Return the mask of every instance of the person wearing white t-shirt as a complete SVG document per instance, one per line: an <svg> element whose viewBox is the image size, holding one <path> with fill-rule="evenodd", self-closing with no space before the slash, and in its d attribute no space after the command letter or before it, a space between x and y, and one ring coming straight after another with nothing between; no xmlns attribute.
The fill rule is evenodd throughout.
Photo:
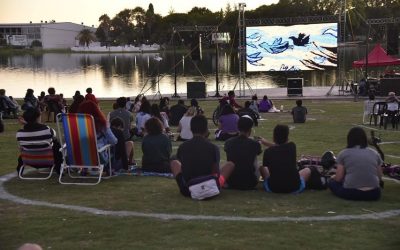
<svg viewBox="0 0 400 250"><path fill-rule="evenodd" d="M177 140L181 141L185 141L193 138L193 136L190 125L191 120L194 115L195 115L196 111L195 107L190 107L185 114L181 119L178 126L177 132L180 132L179 136Z"/></svg>

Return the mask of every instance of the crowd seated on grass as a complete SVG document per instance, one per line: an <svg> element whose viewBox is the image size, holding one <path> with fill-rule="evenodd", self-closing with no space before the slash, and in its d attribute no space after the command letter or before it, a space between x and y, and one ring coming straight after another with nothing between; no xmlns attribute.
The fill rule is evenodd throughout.
<svg viewBox="0 0 400 250"><path fill-rule="evenodd" d="M232 106L230 105L225 105L222 109L219 119L219 126L215 133L215 137L217 141L218 140L224 141L232 137L234 137L238 135L239 131L237 126L239 118L239 117L235 112Z"/></svg>
<svg viewBox="0 0 400 250"><path fill-rule="evenodd" d="M207 118L198 112L199 108L197 101L192 100L190 108L186 108L182 100L170 109L171 119L177 119L181 112L186 110L178 122L179 141L183 141L178 148L176 156L172 156L172 147L171 138L165 134L169 129L167 113L161 111L157 103L152 105L144 96L131 106L135 107L140 101L140 108L136 116L136 126L135 135L142 138L141 148L143 153L141 166L143 171L161 173L173 173L181 194L197 199L211 198L219 193L222 187L241 190L249 190L256 189L261 177L263 180L262 185L265 191L277 193L301 193L307 188L313 188L314 182L321 181L319 171L312 167L298 170L296 158L296 145L289 141L289 128L285 125L276 125L273 131L273 143L259 136L254 139L250 137L257 121L256 112L250 107L257 102L253 96L253 102L247 101L244 108L239 110L239 115L235 113L232 99L223 107L219 119L219 129L216 133L216 140L225 141L224 146L227 162L220 166L220 152L218 146L208 140L209 133ZM367 147L366 133L357 127L350 130L347 140L347 147L338 156L336 173L327 185L334 195L345 199L356 200L376 200L380 198L381 192L379 185L382 161L377 152ZM80 94L76 94L68 112L89 114L93 116L97 135L97 143L98 149L107 144L113 145L112 156L105 151L101 153L101 162L106 163L111 156L113 171L129 171L129 166L136 165L134 158L134 146L130 131L133 115L127 108L125 96L116 100L116 109L109 114L108 121L95 101L90 98L86 101ZM59 152L60 145L56 139L54 130L40 122L40 100L34 101L33 90L28 89L24 102L26 107L23 117L24 127L17 132L17 140L35 140L38 133L47 140L52 140L58 171L63 157ZM298 99L292 113L294 122L304 122L307 110ZM55 93L54 88L49 88L49 95L42 100L54 99L56 104L60 99ZM266 147L264 152L261 166L257 165L257 156L262 153L262 146ZM204 193L198 187L204 184L212 192ZM390 100L398 105L398 100L394 95ZM169 99L162 104L168 106ZM17 166L21 167L21 158ZM229 96L234 99L234 95Z"/></svg>
<svg viewBox="0 0 400 250"><path fill-rule="evenodd" d="M382 175L382 167L383 162L379 154L374 150L368 147L367 136L364 130L359 127L354 127L348 132L347 139L347 148L340 152L337 158L337 167L336 174L328 183L328 185L333 194L343 199L356 200L378 200L381 195L381 191L380 187L383 183L381 179Z"/></svg>
<svg viewBox="0 0 400 250"><path fill-rule="evenodd" d="M171 153L172 153L172 146L171 141L168 136L163 133L163 126L161 121L156 117L152 117L146 121L145 126L146 134L143 138L142 143L142 149L143 153L142 162L142 170L152 172L167 173L171 172L169 165Z"/></svg>

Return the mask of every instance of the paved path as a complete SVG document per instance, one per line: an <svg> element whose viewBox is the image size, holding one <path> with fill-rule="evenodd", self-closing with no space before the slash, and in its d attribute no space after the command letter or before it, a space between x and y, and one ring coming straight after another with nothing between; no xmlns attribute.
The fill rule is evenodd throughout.
<svg viewBox="0 0 400 250"><path fill-rule="evenodd" d="M232 216L195 215L185 214L146 213L131 211L112 211L80 206L62 204L58 204L42 201L30 200L13 195L7 192L4 187L4 183L16 177L16 173L12 173L0 177L0 199L7 200L19 204L35 206L42 206L54 208L64 209L96 215L120 217L136 217L169 220L197 220L218 221L265 222L306 222L329 221L360 220L377 220L399 216L400 216L400 209L392 210L381 212L356 215L345 215L323 216L313 216L291 217L286 216L268 217L254 217Z"/></svg>

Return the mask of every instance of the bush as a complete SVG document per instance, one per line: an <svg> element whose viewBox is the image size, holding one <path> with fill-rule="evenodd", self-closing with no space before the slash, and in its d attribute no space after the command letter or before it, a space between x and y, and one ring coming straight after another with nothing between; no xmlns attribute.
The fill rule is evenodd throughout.
<svg viewBox="0 0 400 250"><path fill-rule="evenodd" d="M42 47L42 42L38 40L34 40L33 42L32 40L31 47L31 48L38 47Z"/></svg>

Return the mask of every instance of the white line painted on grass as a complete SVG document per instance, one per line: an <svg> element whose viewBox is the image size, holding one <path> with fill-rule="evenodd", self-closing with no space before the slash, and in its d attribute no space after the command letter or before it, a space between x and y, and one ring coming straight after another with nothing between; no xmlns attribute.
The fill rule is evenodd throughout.
<svg viewBox="0 0 400 250"><path fill-rule="evenodd" d="M351 125L356 126L371 130L378 131L386 132L390 133L394 132L392 133L400 133L400 131L390 130L386 130L374 128L360 124L353 124Z"/></svg>
<svg viewBox="0 0 400 250"><path fill-rule="evenodd" d="M158 219L167 220L183 220L187 221L196 220L219 221L229 221L234 222L238 221L243 222L301 222L324 221L362 220L377 220L399 216L400 216L400 209L384 211L385 212L374 212L366 214L354 215L319 216L311 216L291 217L287 216L267 217L254 217L232 216L195 215L155 213L147 213L131 211L112 211L80 206L53 203L42 201L31 200L19 197L11 194L6 191L3 185L6 182L17 176L16 173L12 173L0 177L0 199L7 200L16 203L25 205L40 206L55 208L64 209L96 215L120 217L137 217Z"/></svg>

